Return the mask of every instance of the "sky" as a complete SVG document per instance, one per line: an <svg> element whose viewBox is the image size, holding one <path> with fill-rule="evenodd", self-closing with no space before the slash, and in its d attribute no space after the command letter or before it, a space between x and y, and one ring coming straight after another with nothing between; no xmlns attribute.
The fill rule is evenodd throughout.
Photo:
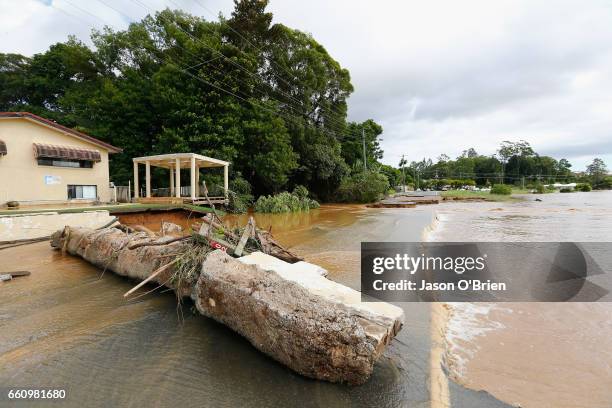
<svg viewBox="0 0 612 408"><path fill-rule="evenodd" d="M383 126L384 163L397 166L402 154L410 161L437 157L443 153L454 158L470 147L485 155L493 155L502 141L528 140L538 153L569 160L579 172L596 157L601 157L612 169L612 1L558 0L553 1L521 0L446 1L386 0L270 0L269 10L274 13L274 21L312 34L344 68L349 69L355 90L349 100L349 120L361 121L372 118ZM212 21L221 13L228 17L233 7L233 0L0 0L0 52L14 52L29 55L40 52L71 34L88 43L91 29L109 25L116 29L126 28L130 21L165 7L179 8Z"/></svg>

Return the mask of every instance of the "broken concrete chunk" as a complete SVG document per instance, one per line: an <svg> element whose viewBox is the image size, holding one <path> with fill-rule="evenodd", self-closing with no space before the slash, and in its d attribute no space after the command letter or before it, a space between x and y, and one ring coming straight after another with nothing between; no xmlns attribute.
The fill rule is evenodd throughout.
<svg viewBox="0 0 612 408"><path fill-rule="evenodd" d="M255 254L236 259L220 251L214 251L204 262L200 277L192 295L198 310L203 314L225 324L245 337L258 349L305 376L334 382L363 383L369 378L375 362L384 348L400 329L403 321L403 310L392 305L384 304L372 306L360 303L360 293L327 279L315 270L292 268L292 264L285 263L285 267L267 258L266 254ZM267 266L267 270L252 261L259 259ZM341 294L332 294L339 290Z"/></svg>
<svg viewBox="0 0 612 408"><path fill-rule="evenodd" d="M297 283L307 290L330 301L344 305L360 315L366 316L374 321L385 322L384 326L386 331L380 335L380 341L386 341L386 337L392 338L400 329L404 321L404 314L401 308L385 302L362 302L360 292L326 278L321 273L324 269L306 262L299 262L295 264L291 264L259 252L257 252L238 259L240 262L257 265L267 270L273 270L283 278Z"/></svg>
<svg viewBox="0 0 612 408"><path fill-rule="evenodd" d="M161 229L161 234L164 235L178 235L182 234L183 230L181 226L174 223L164 221L162 224Z"/></svg>
<svg viewBox="0 0 612 408"><path fill-rule="evenodd" d="M317 265L303 261L299 261L295 263L289 263L270 255L259 252L255 252L253 253L238 259L245 264L255 264L266 270L272 270L277 272L286 270L290 270L295 274L301 274L308 275L313 274L316 276L328 276L328 271Z"/></svg>

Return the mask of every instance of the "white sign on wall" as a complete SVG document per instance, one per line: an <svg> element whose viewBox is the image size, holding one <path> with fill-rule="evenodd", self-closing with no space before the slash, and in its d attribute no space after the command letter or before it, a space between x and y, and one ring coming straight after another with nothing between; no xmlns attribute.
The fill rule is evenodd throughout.
<svg viewBox="0 0 612 408"><path fill-rule="evenodd" d="M49 185L60 184L61 182L61 177L59 176L45 175L44 178L45 185Z"/></svg>

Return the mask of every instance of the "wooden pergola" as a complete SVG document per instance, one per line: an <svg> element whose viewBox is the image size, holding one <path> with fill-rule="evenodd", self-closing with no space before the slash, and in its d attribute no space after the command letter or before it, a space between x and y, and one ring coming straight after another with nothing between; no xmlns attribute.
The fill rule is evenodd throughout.
<svg viewBox="0 0 612 408"><path fill-rule="evenodd" d="M213 203L227 203L228 197L228 168L230 163L225 161L208 157L193 153L176 153L133 158L134 174L134 198L139 199L139 181L138 168L139 164L144 164L146 169L145 174L146 183L145 194L145 199L152 199L151 194L151 166L160 167L169 169L169 178L170 184L168 202L173 197L182 201L181 194L181 178L180 169L190 169L190 196L187 200L197 204L205 198L199 196L199 191L200 169L207 168L224 167L224 197L209 197ZM148 201L141 198L140 201Z"/></svg>

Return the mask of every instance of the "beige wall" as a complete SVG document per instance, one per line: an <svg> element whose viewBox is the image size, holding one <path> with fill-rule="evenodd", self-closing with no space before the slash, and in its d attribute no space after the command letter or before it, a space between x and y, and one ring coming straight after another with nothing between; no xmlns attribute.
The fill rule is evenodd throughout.
<svg viewBox="0 0 612 408"><path fill-rule="evenodd" d="M0 216L0 240L5 241L39 238L50 235L51 233L62 229L66 226L95 229L106 225L114 219L114 216L110 216L108 211L87 211L79 213L70 213L60 214L56 212L49 212L25 214L18 214L4 215Z"/></svg>
<svg viewBox="0 0 612 408"><path fill-rule="evenodd" d="M67 201L67 184L84 185L97 185L97 194L101 201L111 201L111 191L109 184L108 152L99 146L66 134L47 126L21 118L1 118L0 123L0 140L5 142L8 153L4 156L0 156L0 205L8 200L27 201ZM38 165L37 161L34 155L33 143L59 145L100 151L102 162L94 163L93 168L69 168ZM59 184L45 184L45 176L53 176L58 177Z"/></svg>

